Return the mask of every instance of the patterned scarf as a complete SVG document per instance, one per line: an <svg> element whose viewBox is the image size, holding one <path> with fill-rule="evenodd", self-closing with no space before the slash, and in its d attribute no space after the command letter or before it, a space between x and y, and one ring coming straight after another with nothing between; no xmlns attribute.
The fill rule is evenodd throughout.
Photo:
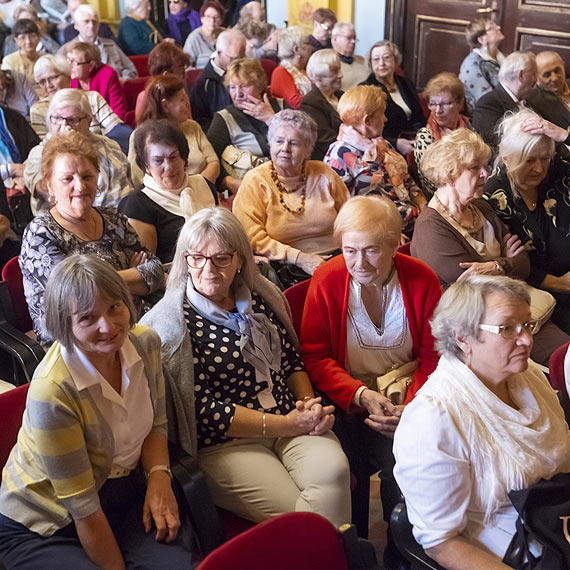
<svg viewBox="0 0 570 570"><path fill-rule="evenodd" d="M293 78L296 86L301 95L307 95L312 88L312 84L306 73L300 70L288 60L283 60L281 64L291 75Z"/></svg>
<svg viewBox="0 0 570 570"><path fill-rule="evenodd" d="M437 122L433 113L430 113L427 123L427 125L431 132L434 138L434 141L438 141L447 133L443 132L441 128ZM451 131L456 130L460 128L464 128L471 129L471 126L469 120L465 115L459 114L456 123L454 127L450 129Z"/></svg>

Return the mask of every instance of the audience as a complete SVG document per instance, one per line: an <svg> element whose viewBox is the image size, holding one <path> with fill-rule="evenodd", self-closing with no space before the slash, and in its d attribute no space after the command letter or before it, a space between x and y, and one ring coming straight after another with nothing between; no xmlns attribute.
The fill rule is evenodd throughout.
<svg viewBox="0 0 570 570"><path fill-rule="evenodd" d="M340 177L352 195L367 194L377 194L384 195L395 203L403 219L403 233L407 240L412 235L415 219L426 203L426 199L409 174L406 161L383 137L383 132L386 121L386 97L383 91L377 87L370 85L353 88L346 92L339 101L338 110L342 123L340 127L337 140L331 144L324 160Z"/></svg>
<svg viewBox="0 0 570 570"><path fill-rule="evenodd" d="M223 5L217 0L207 0L200 9L201 26L192 31L187 38L184 45L184 50L190 57L192 67L201 69L206 67L212 55L216 50L217 45L216 41L218 36L222 30L221 26L225 11Z"/></svg>
<svg viewBox="0 0 570 570"><path fill-rule="evenodd" d="M200 174L214 184L220 173L219 161L211 144L206 137L199 124L191 119L191 110L184 84L180 78L170 74L152 78L145 89L144 103L136 119L139 126L149 119L166 119L182 130L187 140L190 151L190 159L187 166L187 174ZM131 175L135 188L143 182L143 172L139 167L134 148L134 135L129 142L129 162L131 166Z"/></svg>
<svg viewBox="0 0 570 570"><path fill-rule="evenodd" d="M384 40L375 43L367 53L367 63L372 72L366 81L362 82L361 85L372 85L380 87L386 95L386 127L384 137L404 156L413 149L413 143L417 130L425 125L426 121L416 89L412 82L401 74L395 74L396 68L400 66L402 58L399 48L392 41Z"/></svg>
<svg viewBox="0 0 570 570"><path fill-rule="evenodd" d="M448 72L443 72L430 79L424 91L424 95L427 99L430 114L426 126L419 129L416 135L414 147L414 157L420 182L425 195L430 198L436 189L435 184L427 177L422 169L422 157L431 144L457 129L462 128L472 129L468 119L462 112L465 107L465 97L464 86L455 74Z"/></svg>
<svg viewBox="0 0 570 570"><path fill-rule="evenodd" d="M134 567L149 570L165 565L176 570L189 569L193 559L177 535L180 525L177 502L172 488L167 441L167 424L164 381L160 357L160 340L154 331L136 324L137 317L128 287L113 267L95 255L71 255L59 263L52 272L45 291L46 327L55 343L36 370L28 395L23 425L16 444L8 459L0 489L0 555L7 566L31 570L39 568L50 570L67 567L77 569ZM148 478L137 467L140 462ZM103 339L103 329L111 332ZM121 426L128 421L128 430Z"/></svg>
<svg viewBox="0 0 570 570"><path fill-rule="evenodd" d="M148 54L159 42L163 41L163 36L153 23L149 19L151 11L151 5L149 0L125 0L124 7L127 14L121 21L118 32L118 42L125 54L130 55ZM165 41L173 41L170 38Z"/></svg>
<svg viewBox="0 0 570 570"><path fill-rule="evenodd" d="M95 45L85 42L77 42L67 51L67 58L70 65L72 74L71 87L81 89L85 91L96 91L105 99L115 114L124 121L127 110L127 105L122 85L116 71L110 66L102 63L99 51Z"/></svg>
<svg viewBox="0 0 570 570"><path fill-rule="evenodd" d="M216 113L207 134L210 141L221 163L221 172L218 184L219 191L227 190L232 194L236 193L245 174L263 162L269 160L270 154L269 144L267 137L268 127L276 113L283 109L283 102L270 98L267 92L267 78L261 65L257 60L247 59L239 59L230 64L225 76L225 82L232 100L232 104Z"/></svg>
<svg viewBox="0 0 570 570"><path fill-rule="evenodd" d="M184 133L166 119L157 121L148 120L136 130L134 137L134 151L139 168L145 173L142 188L124 197L119 204L119 211L127 215L131 224L137 233L143 245L153 253L165 264L172 261L178 235L185 221L200 209L215 205L217 198L215 186L199 174L187 174L189 151L188 142Z"/></svg>
<svg viewBox="0 0 570 570"><path fill-rule="evenodd" d="M298 344L286 299L274 286L258 274L247 237L239 222L226 208L203 209L187 221L180 233L165 296L141 321L159 332L163 343L164 367L175 411L174 430L183 449L197 458L217 505L256 523L292 510L315 512L331 521L336 527L350 520L350 475L347 460L336 438L331 432L333 407L322 405L320 397L316 397L298 351Z"/></svg>
<svg viewBox="0 0 570 570"><path fill-rule="evenodd" d="M190 6L188 0L169 0L169 12L167 20L169 35L174 41L177 46L183 47L187 38L191 31L201 26L200 14Z"/></svg>
<svg viewBox="0 0 570 570"><path fill-rule="evenodd" d="M34 82L29 80L26 76L19 72L7 70L0 70L0 105L12 109L29 120L30 116L31 108L38 100L38 95L34 86Z"/></svg>
<svg viewBox="0 0 570 570"><path fill-rule="evenodd" d="M353 23L339 22L333 27L331 39L332 47L337 53L340 59L341 65L342 80L341 89L344 91L354 87L368 78L370 70L363 57L355 54L356 40L357 42L356 33Z"/></svg>
<svg viewBox="0 0 570 570"><path fill-rule="evenodd" d="M40 39L40 35L38 27L35 22L29 19L22 19L17 21L12 29L12 32L19 50L5 56L2 60L2 69L17 72L23 75L32 83L34 82L33 73L33 67L39 56L36 49Z"/></svg>
<svg viewBox="0 0 570 570"><path fill-rule="evenodd" d="M336 140L341 122L338 112L338 102L343 93L340 89L342 79L341 66L338 55L331 49L323 49L315 52L311 57L307 65L307 73L313 84L310 92L304 96L301 103L300 110L308 114L317 123L317 139L311 156L311 160L322 160L331 144Z"/></svg>
<svg viewBox="0 0 570 570"><path fill-rule="evenodd" d="M305 113L288 109L281 111L274 116L269 126L267 137L269 141L271 160L255 168L246 174L240 186L233 204L233 210L245 229L254 253L274 261L279 278L284 286L309 278L314 272L337 248L332 234L334 221L340 208L349 197L347 188L335 172L320 161L311 161L310 157L317 135L316 123Z"/></svg>
<svg viewBox="0 0 570 570"><path fill-rule="evenodd" d="M198 81L191 94L191 102L193 117L202 127L204 131L208 131L212 118L217 111L224 109L233 103L224 83L224 76L228 67L233 61L243 58L245 54L246 44L246 37L237 30L227 30L220 33L216 41L216 49L215 54L209 61L203 70Z"/></svg>
<svg viewBox="0 0 570 570"><path fill-rule="evenodd" d="M99 17L95 9L91 6L86 4L82 4L75 10L75 26L78 32L78 36L74 38L63 46L59 53L67 56L77 43L84 42L94 45L98 50L100 54L100 59L103 64L108 65L115 70L120 79L124 80L138 77L138 73L134 64L120 48L113 39L101 37L99 33L100 26Z"/></svg>
<svg viewBox="0 0 570 570"><path fill-rule="evenodd" d="M116 207L122 197L133 189L125 156L116 142L104 136L90 132L90 124L92 120L91 106L85 93L75 89L62 89L52 97L46 116L46 121L49 126L49 133L39 145L32 149L25 163L24 176L25 183L31 195L32 211L37 214L50 208L50 194L46 175L43 167L45 146L51 136L72 130L84 134L84 144L90 147L98 158L98 178L95 182L98 192L92 197L96 206Z"/></svg>
<svg viewBox="0 0 570 570"><path fill-rule="evenodd" d="M485 16L474 19L466 28L466 38L471 51L461 64L459 76L465 87L465 96L471 112L474 108L477 102L483 95L489 92L499 85L499 69L505 57L499 50L499 46L504 37L500 26L495 23L492 16Z"/></svg>
<svg viewBox="0 0 570 570"><path fill-rule="evenodd" d="M30 4L21 4L14 12L14 20L27 19L32 20L37 26L39 31L40 37L39 41L36 47L36 51L40 54L54 54L59 50L60 46L47 32L47 26L45 20L41 20L38 16L36 9ZM3 51L4 57L18 50L18 46L15 39L14 35L10 34L4 39Z"/></svg>
<svg viewBox="0 0 570 570"><path fill-rule="evenodd" d="M70 41L78 35L79 33L74 24L75 10L81 5L88 4L88 0L67 0L67 6L70 16L72 22L63 29L63 42L66 43ZM98 34L101 38L111 39L116 42L116 39L108 24L104 23L100 23Z"/></svg>
<svg viewBox="0 0 570 570"><path fill-rule="evenodd" d="M278 56L280 60L280 65L274 69L271 80L271 93L274 97L283 98L292 109L299 109L302 99L311 89L311 82L306 73L306 67L310 56L312 52L311 45L308 41L308 37L300 26L286 28L279 32L278 43Z"/></svg>
<svg viewBox="0 0 570 570"><path fill-rule="evenodd" d="M317 8L312 12L313 32L309 35L308 40L313 52L323 49L332 49L331 36L333 28L337 22L336 14L330 8Z"/></svg>
<svg viewBox="0 0 570 570"><path fill-rule="evenodd" d="M275 25L267 24L265 10L260 2L253 0L245 4L241 10L238 22L234 28L242 32L247 37L246 56L255 59L263 57L277 60L277 44L278 34L275 29Z"/></svg>

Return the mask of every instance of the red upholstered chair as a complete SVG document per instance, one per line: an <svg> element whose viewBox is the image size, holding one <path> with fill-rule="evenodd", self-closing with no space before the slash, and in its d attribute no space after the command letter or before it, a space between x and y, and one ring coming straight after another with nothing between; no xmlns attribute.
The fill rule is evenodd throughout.
<svg viewBox="0 0 570 570"><path fill-rule="evenodd" d="M148 54L143 54L141 55L137 55L129 56L129 58L134 64L140 77L149 77Z"/></svg>
<svg viewBox="0 0 570 570"><path fill-rule="evenodd" d="M127 107L128 111L134 111L136 107L136 103L138 95L144 90L146 83L149 78L145 76L134 79L126 80L123 85Z"/></svg>
<svg viewBox="0 0 570 570"><path fill-rule="evenodd" d="M566 421L570 423L570 398L566 386L564 370L564 363L565 357L570 345L570 343L566 343L553 352L549 361L549 380L552 387L558 392L558 396L565 413Z"/></svg>
<svg viewBox="0 0 570 570"><path fill-rule="evenodd" d="M411 256L411 242L408 242L398 247L398 253L400 253L406 255Z"/></svg>
<svg viewBox="0 0 570 570"><path fill-rule="evenodd" d="M6 283L6 287L9 293L12 306L13 319L9 319L13 325L20 331L25 333L33 329L33 324L28 311L27 302L24 293L22 275L17 256L7 262L2 271L2 280Z"/></svg>
<svg viewBox="0 0 570 570"><path fill-rule="evenodd" d="M187 92L191 92L197 83L201 74L202 70L200 69L191 69L186 72L186 76Z"/></svg>
<svg viewBox="0 0 570 570"><path fill-rule="evenodd" d="M301 328L301 324L305 299L310 285L311 280L309 278L308 280L298 283L288 288L283 292L291 308L293 324L298 337L300 338Z"/></svg>
<svg viewBox="0 0 570 570"><path fill-rule="evenodd" d="M134 110L128 110L125 116L125 123L134 129L136 127L135 112Z"/></svg>
<svg viewBox="0 0 570 570"><path fill-rule="evenodd" d="M23 414L25 407L27 392L28 394L29 384L25 384L14 389L0 394L0 433L3 435L0 438L0 481L1 479L1 472L17 439L18 432L21 426Z"/></svg>
<svg viewBox="0 0 570 570"><path fill-rule="evenodd" d="M272 74L274 70L278 65L274 60L267 58L260 58L260 63L262 66L267 77L267 84L270 85L271 81Z"/></svg>

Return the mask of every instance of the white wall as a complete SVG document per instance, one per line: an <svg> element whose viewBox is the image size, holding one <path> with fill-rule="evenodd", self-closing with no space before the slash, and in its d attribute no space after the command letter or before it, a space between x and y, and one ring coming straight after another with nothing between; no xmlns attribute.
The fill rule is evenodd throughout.
<svg viewBox="0 0 570 570"><path fill-rule="evenodd" d="M266 0L266 5L267 21L272 24L279 28L283 28L285 24L284 23L287 18L287 0Z"/></svg>

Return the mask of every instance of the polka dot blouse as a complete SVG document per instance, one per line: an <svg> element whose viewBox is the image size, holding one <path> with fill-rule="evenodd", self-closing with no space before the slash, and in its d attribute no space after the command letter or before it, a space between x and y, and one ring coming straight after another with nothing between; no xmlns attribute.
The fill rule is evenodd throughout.
<svg viewBox="0 0 570 570"><path fill-rule="evenodd" d="M185 320L193 346L193 356L198 443L200 448L222 443L231 440L226 434L231 424L237 405L260 411L264 410L257 398L257 394L267 387L266 383L256 383L254 366L245 361L239 348L240 335L225 327L213 323L198 313L186 299L183 307ZM301 358L285 328L274 313L266 304L260 296L254 292L252 296L252 308L254 312L263 312L277 327L281 342L281 369L277 371L271 370L273 385L272 394L278 406L266 411L277 414L286 414L294 408L296 399L286 384L286 379L294 372L304 370Z"/></svg>

